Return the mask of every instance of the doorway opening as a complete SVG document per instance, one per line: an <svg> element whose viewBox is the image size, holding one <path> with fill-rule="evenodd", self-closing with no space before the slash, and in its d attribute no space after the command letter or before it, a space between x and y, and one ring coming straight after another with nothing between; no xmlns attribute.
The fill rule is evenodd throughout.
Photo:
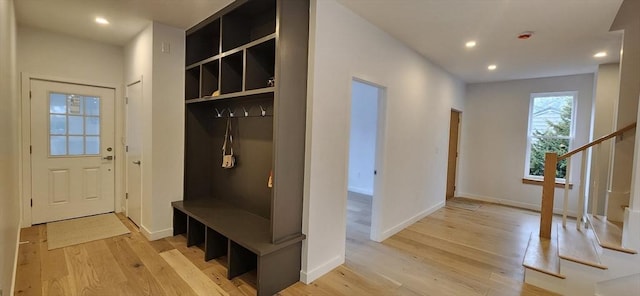
<svg viewBox="0 0 640 296"><path fill-rule="evenodd" d="M456 184L456 180L458 157L458 153L460 126L461 111L456 110L452 109L451 111L448 156L447 182L446 193L446 199L449 200L455 196Z"/></svg>
<svg viewBox="0 0 640 296"><path fill-rule="evenodd" d="M382 117L384 106L383 98L384 88L375 85L361 80L353 79L351 87L350 136L349 141L348 181L347 204L347 242L364 241L375 238L376 212L375 201L379 192L376 180L379 176L378 165L381 154L381 143L383 143L381 128Z"/></svg>

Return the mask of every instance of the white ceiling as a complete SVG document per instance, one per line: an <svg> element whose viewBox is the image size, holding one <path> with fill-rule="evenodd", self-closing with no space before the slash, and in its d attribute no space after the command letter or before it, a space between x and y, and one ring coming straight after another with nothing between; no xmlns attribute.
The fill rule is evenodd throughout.
<svg viewBox="0 0 640 296"><path fill-rule="evenodd" d="M117 45L124 45L149 24L153 20L178 28L187 29L198 23L233 1L231 0L14 0L17 19L19 24ZM102 16L110 21L110 25L106 26L99 25L94 22L95 16Z"/></svg>
<svg viewBox="0 0 640 296"><path fill-rule="evenodd" d="M598 63L618 62L622 34L607 32L623 0L338 0L346 6L466 82L482 82L594 72ZM123 46L152 20L183 29L191 27L228 4L233 0L15 0L17 19L23 25ZM518 40L515 36L524 31L535 31L533 37L527 41ZM97 15L110 19L111 25L101 26L92 21ZM478 45L472 51L465 48L463 43L471 39L476 40ZM603 59L593 59L593 53L605 50L610 55ZM494 71L487 71L488 64L495 64L499 67Z"/></svg>
<svg viewBox="0 0 640 296"><path fill-rule="evenodd" d="M484 82L594 72L598 63L618 62L621 45L621 33L608 33L622 0L338 0L343 4L466 82ZM524 31L536 31L530 40L518 40L515 36ZM477 46L470 51L464 47L465 42L472 39L477 41ZM593 54L605 50L610 55L603 59L594 59ZM488 64L496 64L498 68L494 71L487 71Z"/></svg>

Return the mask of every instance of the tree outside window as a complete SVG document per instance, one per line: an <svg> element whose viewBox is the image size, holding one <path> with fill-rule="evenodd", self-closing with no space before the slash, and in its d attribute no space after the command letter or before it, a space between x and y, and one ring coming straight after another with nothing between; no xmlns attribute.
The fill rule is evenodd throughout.
<svg viewBox="0 0 640 296"><path fill-rule="evenodd" d="M544 174L545 153L550 152L554 152L560 155L568 152L570 147L573 136L573 125L574 104L576 95L574 91L569 93L560 93L532 94L531 99L530 116L528 137L529 143L528 147L529 149L526 174L531 177L542 177ZM566 159L558 162L556 169L556 178L560 179L564 179L566 175Z"/></svg>

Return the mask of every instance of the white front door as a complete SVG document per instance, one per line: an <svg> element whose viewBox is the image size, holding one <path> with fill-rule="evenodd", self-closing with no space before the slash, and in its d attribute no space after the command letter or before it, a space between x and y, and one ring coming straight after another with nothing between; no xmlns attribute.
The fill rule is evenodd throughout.
<svg viewBox="0 0 640 296"><path fill-rule="evenodd" d="M142 139L141 111L142 101L142 82L140 81L127 86L127 119L126 124L127 128L126 145L127 157L126 161L127 179L127 201L126 203L127 215L136 225L140 226L141 220L141 173Z"/></svg>
<svg viewBox="0 0 640 296"><path fill-rule="evenodd" d="M92 215L114 211L115 207L114 151L115 89L32 79L30 83L31 98L32 194L32 224Z"/></svg>

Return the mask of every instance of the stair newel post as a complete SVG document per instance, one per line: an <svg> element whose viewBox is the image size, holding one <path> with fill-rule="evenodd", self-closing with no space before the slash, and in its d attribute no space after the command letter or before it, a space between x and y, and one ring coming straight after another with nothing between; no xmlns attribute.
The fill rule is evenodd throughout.
<svg viewBox="0 0 640 296"><path fill-rule="evenodd" d="M565 177L563 205L562 222L563 227L566 227L567 215L569 199L570 182L571 162L571 157L566 158L566 162L567 161Z"/></svg>
<svg viewBox="0 0 640 296"><path fill-rule="evenodd" d="M587 153L586 149L581 152L582 156L581 159L581 165L580 184L578 200L578 211L576 219L576 225L577 229L581 229L581 226L585 211L585 187L586 173Z"/></svg>
<svg viewBox="0 0 640 296"><path fill-rule="evenodd" d="M557 153L551 152L547 152L545 155L545 165L543 185L542 195L541 212L540 237L551 239L551 231L553 215L554 197L556 169L558 158Z"/></svg>

